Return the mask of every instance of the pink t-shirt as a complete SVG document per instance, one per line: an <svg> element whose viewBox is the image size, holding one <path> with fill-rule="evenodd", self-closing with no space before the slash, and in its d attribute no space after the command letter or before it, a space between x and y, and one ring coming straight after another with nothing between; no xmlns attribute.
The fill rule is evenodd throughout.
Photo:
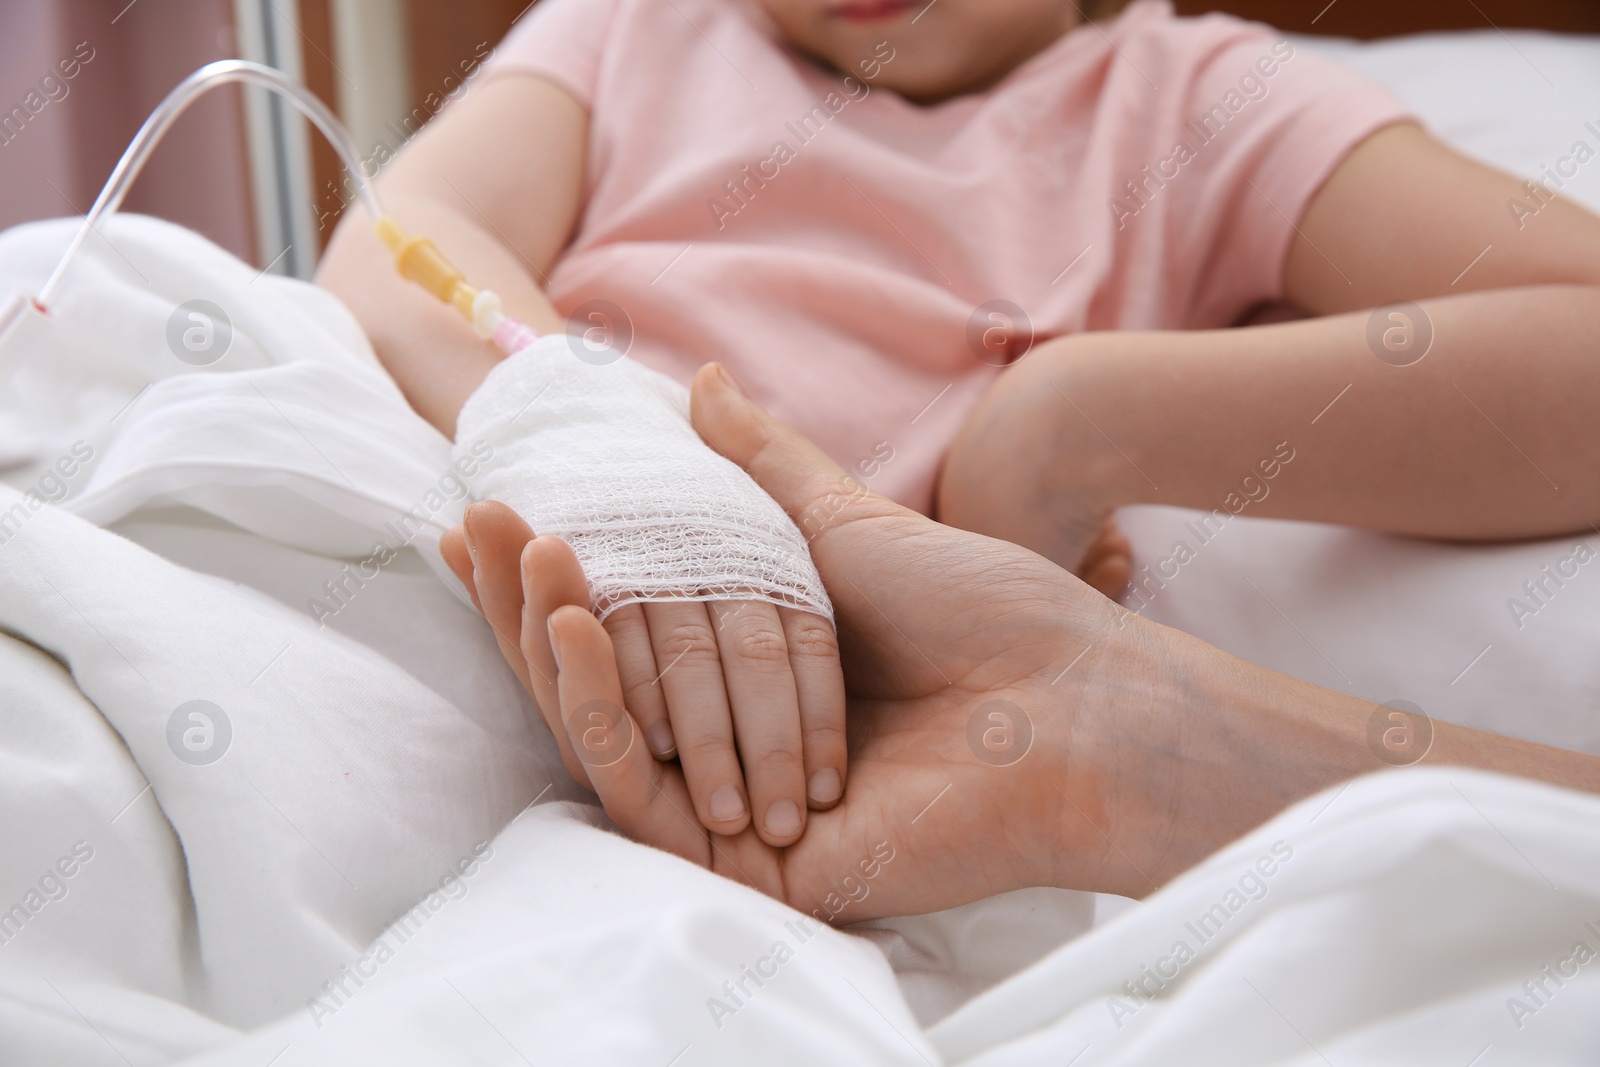
<svg viewBox="0 0 1600 1067"><path fill-rule="evenodd" d="M540 73L572 92L592 113L585 202L577 235L549 279L549 294L566 315L592 299L613 302L632 321L631 357L686 382L704 361L724 361L754 398L805 433L879 492L927 512L940 459L978 397L1020 346L995 350L1020 308L1037 340L1088 330L1209 328L1230 325L1258 304L1277 300L1294 227L1321 185L1352 148L1382 126L1411 117L1389 93L1328 62L1294 49L1270 28L1222 16L1180 20L1164 0L1140 0L1112 22L1071 32L988 91L925 108L872 85L866 71L847 77L820 67L787 48L743 0L544 0L507 36L488 69Z"/></svg>

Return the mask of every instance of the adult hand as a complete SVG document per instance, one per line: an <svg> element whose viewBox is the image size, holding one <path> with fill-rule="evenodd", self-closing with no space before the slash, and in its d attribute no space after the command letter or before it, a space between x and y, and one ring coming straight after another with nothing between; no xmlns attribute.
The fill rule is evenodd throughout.
<svg viewBox="0 0 1600 1067"><path fill-rule="evenodd" d="M475 504L476 590L481 603L516 595L522 611L497 627L509 659L525 681L554 674L566 751L598 793L610 817L629 835L761 889L821 918L861 919L934 910L1029 885L1066 885L1142 895L1172 871L1163 809L1153 807L1117 763L1138 750L1118 737L1153 716L1167 717L1184 702L1166 653L1145 632L1151 629L1049 562L1013 545L942 526L867 491L795 432L758 410L713 366L696 377L693 420L708 443L748 471L802 527L835 604L849 694L851 786L841 805L812 815L805 837L786 849L772 848L752 832L714 837L701 827L680 770L651 757L626 711L610 637L590 613L582 572L567 546L555 538L535 537L499 504Z"/></svg>
<svg viewBox="0 0 1600 1067"><path fill-rule="evenodd" d="M753 830L715 837L696 821L681 770L650 756L625 709L611 639L587 609L587 587L577 562L563 542L500 521L477 545L476 594L522 590L520 615L499 630L506 655L525 680L541 669L553 673L565 750L582 769L611 817L627 834L760 889L822 919L850 921L941 909L1016 888L1040 884L1141 896L1293 802L1338 781L1392 764L1368 746L1367 731L1378 706L1283 677L1131 615L1044 559L1015 545L946 527L870 493L794 432L746 401L715 366L696 376L692 417L706 441L749 472L800 524L836 607L849 699L851 786L841 805L813 816L804 838L784 849L765 844ZM1600 759L1436 722L1425 762L1475 766L1600 792ZM509 510L485 503L490 518Z"/></svg>

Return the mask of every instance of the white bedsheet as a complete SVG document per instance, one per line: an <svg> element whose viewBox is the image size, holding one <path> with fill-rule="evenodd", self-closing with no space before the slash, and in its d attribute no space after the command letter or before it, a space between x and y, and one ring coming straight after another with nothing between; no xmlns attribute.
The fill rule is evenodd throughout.
<svg viewBox="0 0 1600 1067"><path fill-rule="evenodd" d="M787 908L611 834L566 776L480 621L440 577L433 542L458 515L445 441L408 411L346 314L326 294L250 270L192 235L147 219L120 218L90 244L49 325L28 322L0 351L0 518L30 489L57 495L48 469L83 441L95 458L64 480L71 496L0 531L0 1064L620 1063L1399 1063L1594 1062L1600 1047L1600 800L1466 772L1386 773L1316 796L1085 936L1095 909L1091 896L1036 890L856 936L799 927ZM1409 698L1435 714L1597 752L1595 639L1600 607L1587 569L1520 630L1506 631L1505 591L1568 551L1565 543L1466 551L1240 518L1164 590L1149 612L1259 661L1374 699ZM1523 169L1564 153L1600 100L1600 46L1521 34L1360 48L1349 61L1396 86L1445 133L1489 158ZM201 371L175 360L163 339L173 305L198 297L223 305L237 329L229 356ZM0 234L0 294L37 289L69 231L61 222ZM168 734L174 711L198 699L223 709L231 735L222 759L201 764ZM720 1021L708 1001L781 940L794 951L777 976ZM1151 509L1127 516L1143 559L1166 554L1184 516ZM1527 92L1534 121L1472 125L1485 102ZM356 583L379 540L395 557Z"/></svg>

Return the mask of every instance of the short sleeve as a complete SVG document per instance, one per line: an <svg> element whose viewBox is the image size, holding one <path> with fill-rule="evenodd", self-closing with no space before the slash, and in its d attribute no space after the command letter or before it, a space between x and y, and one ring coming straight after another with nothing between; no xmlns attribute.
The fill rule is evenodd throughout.
<svg viewBox="0 0 1600 1067"><path fill-rule="evenodd" d="M592 107L607 36L615 20L619 0L540 0L505 36L484 68L487 77L509 72L532 73L546 77L571 92L585 107Z"/></svg>
<svg viewBox="0 0 1600 1067"><path fill-rule="evenodd" d="M1349 70L1310 53L1263 26L1214 16L1189 23L1191 63L1171 66L1185 76L1178 135L1189 150L1183 157L1157 163L1157 171L1176 175L1166 187L1172 198L1166 216L1169 278L1182 277L1189 283L1174 293L1173 315L1187 328L1227 326L1256 304L1283 299L1283 273L1294 236L1313 199L1351 151L1382 127L1416 118L1392 93Z"/></svg>

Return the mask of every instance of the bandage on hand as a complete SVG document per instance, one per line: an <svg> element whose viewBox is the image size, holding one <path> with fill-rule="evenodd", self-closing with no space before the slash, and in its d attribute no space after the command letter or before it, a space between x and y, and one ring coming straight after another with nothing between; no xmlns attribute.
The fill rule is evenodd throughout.
<svg viewBox="0 0 1600 1067"><path fill-rule="evenodd" d="M557 335L544 339L498 366L460 412L456 451L478 461L472 495L506 505L473 505L462 536L445 539L446 558L472 589L471 541L487 538L528 547L522 565L535 568L554 551L574 554L588 580L588 601L613 637L626 705L657 759L681 759L699 820L717 834L736 834L752 823L768 843L785 846L803 833L806 810L830 807L842 796L845 772L844 693L830 606L801 534L781 508L738 468L705 446L688 422L686 390L622 356L596 362L593 351ZM549 675L527 679L545 716L556 714L555 665L545 634L523 634L521 642L531 668ZM519 633L522 576L508 576L480 608L501 635ZM571 752L559 723L551 723L574 777L585 781L584 764L602 754Z"/></svg>

